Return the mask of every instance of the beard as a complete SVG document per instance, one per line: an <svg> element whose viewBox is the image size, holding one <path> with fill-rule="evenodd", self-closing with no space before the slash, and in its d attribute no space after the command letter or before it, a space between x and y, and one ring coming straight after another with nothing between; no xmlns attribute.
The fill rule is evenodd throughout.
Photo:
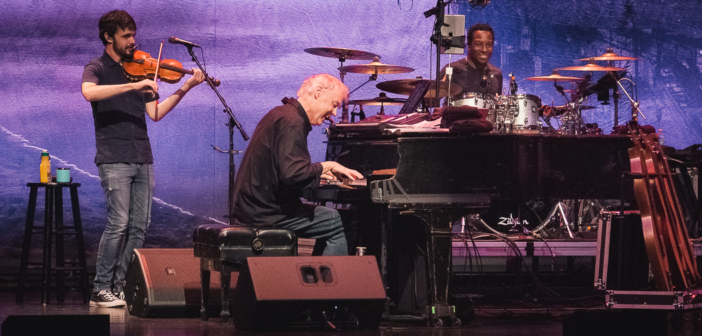
<svg viewBox="0 0 702 336"><path fill-rule="evenodd" d="M123 46L117 46L117 48L114 48L115 51L123 60L130 61L133 59L134 55L134 46L132 45L130 46L127 45Z"/></svg>

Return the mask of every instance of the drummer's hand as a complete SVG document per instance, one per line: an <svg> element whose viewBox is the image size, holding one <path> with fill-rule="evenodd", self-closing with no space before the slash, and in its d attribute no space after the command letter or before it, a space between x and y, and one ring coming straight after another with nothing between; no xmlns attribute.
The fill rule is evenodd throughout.
<svg viewBox="0 0 702 336"><path fill-rule="evenodd" d="M549 116L549 117L554 115L553 113L553 109L548 105L542 105L542 107L540 109L539 114L543 116Z"/></svg>

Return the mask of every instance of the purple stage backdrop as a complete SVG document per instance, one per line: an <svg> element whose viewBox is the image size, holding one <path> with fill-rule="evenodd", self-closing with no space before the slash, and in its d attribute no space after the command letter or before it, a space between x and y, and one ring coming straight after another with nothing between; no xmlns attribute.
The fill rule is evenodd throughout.
<svg viewBox="0 0 702 336"><path fill-rule="evenodd" d="M430 78L435 68L429 39L434 21L422 14L437 3L429 0L338 1L334 0L247 1L168 1L144 3L129 1L94 1L0 1L0 135L0 260L15 264L20 251L28 197L27 182L38 182L41 149L47 149L52 154L52 168L70 167L75 181L83 184L79 191L88 250L94 254L105 220L105 203L93 159L95 154L93 122L90 107L80 94L80 80L84 65L103 51L96 24L102 14L113 9L126 9L138 22L137 42L143 50L157 56L159 43L171 35L200 44L208 72L223 82L219 89L246 131L251 135L258 121L285 96L293 96L304 78L322 72L338 75L338 60L306 54L302 49L316 47L338 47L360 49L381 55L383 63L413 67L414 73L379 76L378 81L419 77ZM526 77L550 74L553 68L582 64L575 59L602 54L609 46L622 55L640 57L641 61L618 63L629 70L646 119L641 122L664 130L667 144L679 148L702 142L702 78L699 73L702 66L702 8L697 0L643 0L547 1L495 0L484 9L473 9L465 1L449 6L450 14L465 14L467 27L476 22L489 22L496 30L496 40L492 62L506 74L514 71L521 92L540 96L545 103L562 104L551 84L525 81ZM146 246L190 247L190 235L196 224L222 220L227 208L228 155L215 152L212 147L228 148L228 119L216 95L203 84L192 90L172 113L162 121L148 124L154 154L157 183L152 225L147 236ZM607 133L613 125L613 108L591 99L588 103L598 108L584 112L585 122L597 122ZM186 68L195 67L184 46L164 44L164 57L181 61ZM312 159L323 161L325 148L321 127L310 133ZM367 99L379 95L373 82L356 91L350 99ZM352 90L366 80L368 75L348 74L345 81ZM181 84L159 84L162 98L172 94ZM620 122L629 120L629 105L623 96L620 106ZM235 149L246 150L247 145L236 132ZM348 61L346 65L364 63L368 61ZM442 56L442 64L449 62L449 56Z"/></svg>

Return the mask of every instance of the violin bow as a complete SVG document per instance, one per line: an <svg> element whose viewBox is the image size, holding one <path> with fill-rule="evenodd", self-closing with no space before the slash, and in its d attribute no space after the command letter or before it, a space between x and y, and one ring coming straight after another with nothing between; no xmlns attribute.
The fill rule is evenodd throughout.
<svg viewBox="0 0 702 336"><path fill-rule="evenodd" d="M163 39L160 45L159 52L157 60L156 69L155 67L154 82L156 82L157 84L158 79L158 75L162 58L162 51L164 43ZM157 120L158 118L158 105L159 103L157 98L155 108L155 114Z"/></svg>

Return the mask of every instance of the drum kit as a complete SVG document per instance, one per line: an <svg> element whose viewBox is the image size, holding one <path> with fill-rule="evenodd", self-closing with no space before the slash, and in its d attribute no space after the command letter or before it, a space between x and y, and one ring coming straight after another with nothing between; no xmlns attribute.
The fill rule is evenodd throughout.
<svg viewBox="0 0 702 336"><path fill-rule="evenodd" d="M593 93L592 85L588 86L594 72L607 73L597 83L599 90L613 90L614 106L614 126L618 125L618 89L624 92L632 104L632 113L641 113L636 102L629 95L620 83L619 71L625 71L624 68L614 66L614 62L625 61L635 61L639 58L618 55L610 48L601 56L579 59L588 62L583 65L569 66L556 69L550 75L529 77L525 80L544 82L553 82L554 87L565 100L565 104L558 106L544 106L539 96L528 94L516 94L516 82L511 74L510 90L513 94L505 95L490 95L479 93L461 93L462 87L447 81L433 81L425 96L423 107L438 107L445 97L444 104L455 106L470 106L488 110L487 118L494 124L493 132L502 133L550 133L570 135L602 134L602 130L595 124L585 124L580 112L596 108L585 104L585 98ZM545 207L542 211L551 210L543 218L530 225L523 225L519 219L510 219L511 231L529 231L547 237L554 237L563 234L573 237L575 233L595 229L606 206L598 200L555 200L555 205ZM337 58L341 64L338 70L343 81L347 73L369 74L369 79L351 92L352 93L369 82L377 80L378 74L399 74L413 72L412 68L381 63L378 55L364 51L340 48L313 48L304 50L311 54L326 57ZM349 100L347 105L360 106L360 113L351 113L364 119L363 106L382 106L378 115L369 118L384 118L384 105L403 105L408 99L387 97L386 92L410 97L421 78L383 81L375 86L382 91L376 98ZM475 218L485 231L500 234L508 233L495 230L498 226L486 224L481 218ZM368 64L344 65L345 60L372 60ZM583 77L561 75L566 71L583 72ZM341 123L349 123L348 110L343 110ZM559 121L559 128L554 128L550 121L552 117ZM565 83L573 85L570 89L565 89L558 83ZM597 61L606 61L608 65L598 65ZM436 83L440 83L437 97ZM609 82L601 85L606 78ZM543 125L542 120L548 125Z"/></svg>
<svg viewBox="0 0 702 336"><path fill-rule="evenodd" d="M493 132L504 133L552 133L572 135L591 134L601 134L602 130L595 124L586 124L582 118L581 111L593 109L593 106L583 105L584 100L587 96L585 88L594 72L603 72L615 79L620 87L617 72L626 69L614 66L613 62L638 60L637 58L617 55L611 48L601 56L579 59L588 63L583 65L571 66L554 69L552 75L529 77L525 80L553 82L555 89L565 98L565 104L560 106L543 106L539 96L530 94L516 94L516 84L510 95L491 95L480 93L466 93L456 96L463 90L459 85L445 81L438 81L440 86L437 97L436 82L432 82L424 100L423 107L438 107L443 97L445 104L453 106L470 106L488 109L487 119L494 124ZM365 74L370 75L368 80L350 92L351 94L371 81L376 81L379 74L400 74L413 72L414 68L381 63L379 55L365 51L342 48L326 48L309 48L304 51L317 56L336 58L340 63L339 71L342 83L348 73ZM361 113L351 113L365 118L363 111L363 105L375 105L381 107L379 115L384 115L384 105L403 105L406 99L388 97L383 92L376 98L350 100L343 110L340 123L350 123L348 105L360 106ZM421 77L414 79L389 80L379 83L375 86L382 91L407 96L413 92ZM615 125L618 125L618 87L614 86ZM560 71L574 71L586 73L584 77L567 76L561 75ZM372 60L367 64L344 65L347 60ZM570 90L564 90L559 82L579 83ZM551 123L551 118L559 119L559 126L556 130ZM596 61L608 61L609 65L598 65ZM570 92L570 99L565 95ZM548 125L544 126L542 120Z"/></svg>

